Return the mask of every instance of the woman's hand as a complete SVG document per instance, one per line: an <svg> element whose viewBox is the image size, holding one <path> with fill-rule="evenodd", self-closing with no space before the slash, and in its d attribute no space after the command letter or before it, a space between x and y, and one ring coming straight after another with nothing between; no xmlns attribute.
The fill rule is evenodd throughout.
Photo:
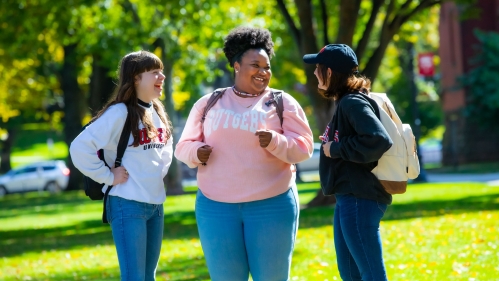
<svg viewBox="0 0 499 281"><path fill-rule="evenodd" d="M327 157L331 157L330 154L330 148L332 141L330 142L328 142L322 145L324 153ZM323 141L326 139L322 136L319 136L319 138L322 142Z"/></svg>
<svg viewBox="0 0 499 281"><path fill-rule="evenodd" d="M209 158L213 148L212 147L208 145L205 145L197 149L197 156L201 163L206 164Z"/></svg>
<svg viewBox="0 0 499 281"><path fill-rule="evenodd" d="M324 154L328 157L331 157L330 152L330 148L332 141L328 142L322 145L323 147Z"/></svg>
<svg viewBox="0 0 499 281"><path fill-rule="evenodd" d="M255 135L259 137L259 141L260 145L262 148L266 148L270 143L272 139L272 134L270 131L266 130L257 130L255 133Z"/></svg>
<svg viewBox="0 0 499 281"><path fill-rule="evenodd" d="M113 173L114 177L113 183L112 185L114 186L119 184L124 183L127 181L129 176L127 171L125 167L121 166L114 168L116 167L111 168L111 172Z"/></svg>

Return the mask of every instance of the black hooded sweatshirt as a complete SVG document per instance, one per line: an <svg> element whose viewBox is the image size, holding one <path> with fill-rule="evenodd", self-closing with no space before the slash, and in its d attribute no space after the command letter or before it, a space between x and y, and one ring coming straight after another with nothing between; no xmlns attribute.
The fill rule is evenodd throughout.
<svg viewBox="0 0 499 281"><path fill-rule="evenodd" d="M319 170L322 191L325 195L340 194L351 194L359 198L374 200L386 204L391 204L392 196L386 192L379 181L371 170L377 166L377 160L394 144L379 119L379 108L374 100L361 93L351 93L345 95L337 102L337 106L332 119L325 131L323 143L331 141L330 152L331 157L326 157L321 145L321 149Z"/></svg>

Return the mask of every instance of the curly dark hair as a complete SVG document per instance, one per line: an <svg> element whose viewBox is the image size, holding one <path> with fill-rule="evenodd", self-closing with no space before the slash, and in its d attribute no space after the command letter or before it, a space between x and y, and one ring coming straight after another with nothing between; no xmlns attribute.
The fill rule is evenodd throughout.
<svg viewBox="0 0 499 281"><path fill-rule="evenodd" d="M238 27L230 31L230 32L225 39L223 51L224 51L225 55L229 62L231 67L233 67L235 62L241 62L241 58L246 51L250 49L263 49L271 59L274 54L273 48L274 44L272 40L270 31L266 29L261 28L243 27Z"/></svg>

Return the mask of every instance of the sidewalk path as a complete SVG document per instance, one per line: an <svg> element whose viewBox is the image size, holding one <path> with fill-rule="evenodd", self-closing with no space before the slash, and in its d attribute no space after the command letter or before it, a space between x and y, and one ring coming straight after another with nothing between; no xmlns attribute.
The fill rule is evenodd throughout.
<svg viewBox="0 0 499 281"><path fill-rule="evenodd" d="M490 185L499 185L499 173L475 174L441 174L427 173L428 182L484 182Z"/></svg>
<svg viewBox="0 0 499 281"><path fill-rule="evenodd" d="M489 184L493 186L499 186L499 173L475 174L445 174L427 173L427 178L428 182L484 182ZM302 179L307 182L319 181L319 176L318 171L310 171L308 172L302 172ZM196 186L197 184L196 179L195 178L191 179L183 179L183 186Z"/></svg>

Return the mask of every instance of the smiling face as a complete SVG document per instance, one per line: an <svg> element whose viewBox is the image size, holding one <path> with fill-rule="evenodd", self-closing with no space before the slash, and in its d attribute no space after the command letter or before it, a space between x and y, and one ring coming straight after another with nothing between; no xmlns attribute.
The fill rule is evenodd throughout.
<svg viewBox="0 0 499 281"><path fill-rule="evenodd" d="M251 49L246 51L239 62L234 62L234 68L236 73L235 78L235 86L240 91L255 95L259 94L267 88L271 77L270 60L268 54L262 49Z"/></svg>
<svg viewBox="0 0 499 281"><path fill-rule="evenodd" d="M136 90L138 98L144 102L148 103L152 101L153 99L161 97L163 88L163 83L165 79L165 75L162 73L162 69L154 69L149 71L142 73L136 76L135 85Z"/></svg>

